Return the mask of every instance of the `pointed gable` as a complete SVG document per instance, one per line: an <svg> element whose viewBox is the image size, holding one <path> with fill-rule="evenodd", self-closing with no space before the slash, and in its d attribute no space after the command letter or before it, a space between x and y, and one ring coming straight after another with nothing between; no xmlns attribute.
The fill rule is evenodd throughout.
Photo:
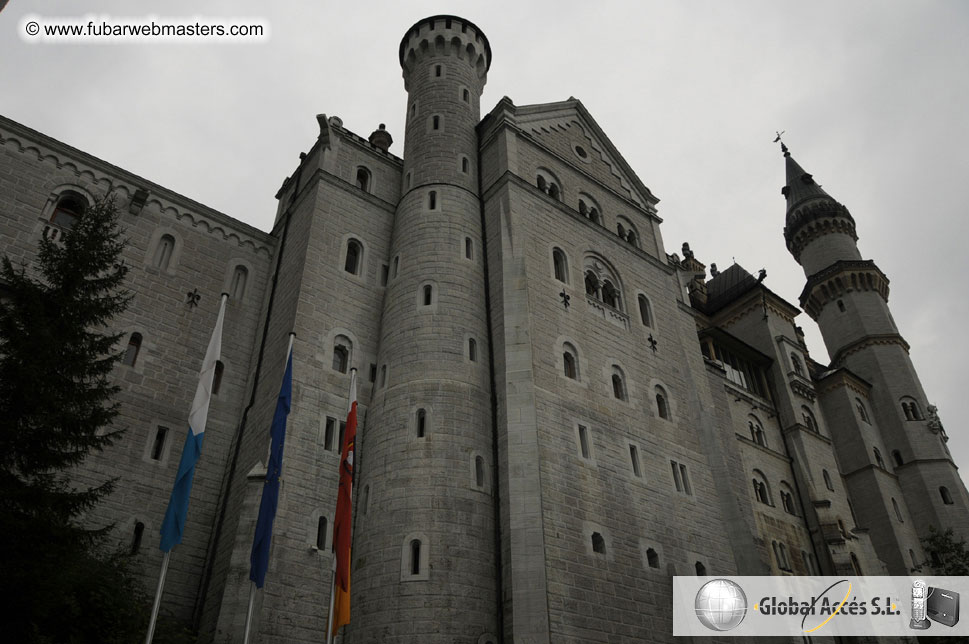
<svg viewBox="0 0 969 644"><path fill-rule="evenodd" d="M579 100L572 98L561 102L516 107L514 111L516 124L526 136L530 137L538 144L580 171L590 175L607 187L647 211L655 212L655 206L659 201L642 182Z"/></svg>

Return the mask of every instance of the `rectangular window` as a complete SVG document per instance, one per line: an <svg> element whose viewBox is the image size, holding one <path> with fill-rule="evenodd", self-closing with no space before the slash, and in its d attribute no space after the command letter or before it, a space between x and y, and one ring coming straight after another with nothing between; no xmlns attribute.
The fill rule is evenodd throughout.
<svg viewBox="0 0 969 644"><path fill-rule="evenodd" d="M346 422L340 422L339 429L339 437L338 450L342 453L343 446L346 426Z"/></svg>
<svg viewBox="0 0 969 644"><path fill-rule="evenodd" d="M580 450L581 457L585 459L590 458L588 431L586 427L580 424L578 427Z"/></svg>
<svg viewBox="0 0 969 644"><path fill-rule="evenodd" d="M331 417L327 417L325 422L324 437L324 449L328 451L333 451L333 443L335 426L336 420Z"/></svg>
<svg viewBox="0 0 969 644"><path fill-rule="evenodd" d="M683 491L682 483L681 483L679 466L675 461L671 461L671 467L676 491Z"/></svg>
<svg viewBox="0 0 969 644"><path fill-rule="evenodd" d="M383 264L381 268L381 278L380 282L381 286L386 286L388 281L389 271L389 267L387 264Z"/></svg>
<svg viewBox="0 0 969 644"><path fill-rule="evenodd" d="M682 481L683 491L688 495L692 495L692 489L689 480L687 469L685 465L679 463L680 477Z"/></svg>
<svg viewBox="0 0 969 644"><path fill-rule="evenodd" d="M158 426L155 435L151 451L151 459L156 461L161 460L164 453L164 449L167 436L169 429L166 427Z"/></svg>
<svg viewBox="0 0 969 644"><path fill-rule="evenodd" d="M642 477L641 470L637 446L630 444L629 448L631 463L634 475L638 478Z"/></svg>

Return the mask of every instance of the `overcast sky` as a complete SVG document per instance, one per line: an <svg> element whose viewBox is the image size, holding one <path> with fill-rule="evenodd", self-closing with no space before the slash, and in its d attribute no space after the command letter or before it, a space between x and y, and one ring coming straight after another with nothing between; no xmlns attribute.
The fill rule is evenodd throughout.
<svg viewBox="0 0 969 644"><path fill-rule="evenodd" d="M957 464L969 465L969 439L962 430L969 414L965 371L969 366L966 236L969 128L969 1L653 1L329 2L97 2L74 3L13 0L0 14L0 113L55 138L267 231L273 222L276 189L319 134L315 114L339 115L347 127L365 137L382 122L396 139L390 151L402 154L406 97L397 58L402 33L420 18L446 12L475 22L490 39L494 59L482 103L483 115L504 95L521 105L579 98L648 187L658 196L667 253L688 241L700 261L725 269L735 260L752 272L767 268L766 285L795 305L806 280L784 245L784 165L773 132L780 129L796 160L855 216L862 256L875 260L891 281L890 303L928 396L939 408ZM259 43L38 44L25 42L18 29L27 14L51 17L81 15L256 18L269 25L271 37ZM814 359L827 363L827 352L811 319L800 315Z"/></svg>

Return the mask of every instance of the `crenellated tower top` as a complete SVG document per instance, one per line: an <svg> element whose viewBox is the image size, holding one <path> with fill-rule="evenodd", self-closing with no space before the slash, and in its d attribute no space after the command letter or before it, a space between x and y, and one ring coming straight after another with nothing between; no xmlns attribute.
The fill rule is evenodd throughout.
<svg viewBox="0 0 969 644"><path fill-rule="evenodd" d="M490 45L486 36L475 24L465 19L451 15L437 15L422 19L409 28L401 40L399 51L399 58L405 82L405 89L410 90L408 77L426 56L452 56L465 61L474 69L482 87L486 81L486 74L490 67L492 55Z"/></svg>

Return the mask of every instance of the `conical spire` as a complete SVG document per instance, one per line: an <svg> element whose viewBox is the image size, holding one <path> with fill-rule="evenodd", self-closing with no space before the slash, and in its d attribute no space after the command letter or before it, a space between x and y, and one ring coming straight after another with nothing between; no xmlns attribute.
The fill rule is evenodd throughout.
<svg viewBox="0 0 969 644"><path fill-rule="evenodd" d="M786 145L782 143L781 147L786 165L786 184L781 191L787 201L786 223L784 233L790 250L798 257L799 251L795 252L793 243L800 230L809 223L824 219L840 219L846 226L838 226L857 240L854 230L854 221L846 207L839 203L824 191L814 180L812 175L804 170L792 157Z"/></svg>

